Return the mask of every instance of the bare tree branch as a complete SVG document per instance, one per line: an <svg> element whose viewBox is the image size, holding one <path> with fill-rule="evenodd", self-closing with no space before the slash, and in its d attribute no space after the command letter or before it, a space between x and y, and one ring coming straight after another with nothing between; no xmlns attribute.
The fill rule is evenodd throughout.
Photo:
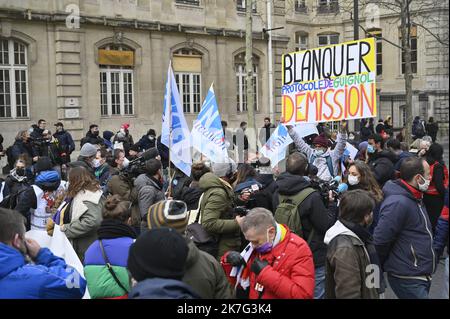
<svg viewBox="0 0 450 319"><path fill-rule="evenodd" d="M441 44L447 47L449 47L449 43L443 42L445 41L441 40L442 39L426 27L420 23L414 22L413 24L418 26L422 28L426 31L432 36Z"/></svg>

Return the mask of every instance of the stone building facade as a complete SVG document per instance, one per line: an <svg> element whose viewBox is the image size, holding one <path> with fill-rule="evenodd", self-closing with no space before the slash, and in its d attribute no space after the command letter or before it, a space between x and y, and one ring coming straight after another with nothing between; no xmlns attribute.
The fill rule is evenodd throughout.
<svg viewBox="0 0 450 319"><path fill-rule="evenodd" d="M164 89L168 63L172 60L183 101L187 122L191 125L213 81L222 119L229 121L229 127L238 127L240 122L247 120L245 93L245 16L243 0L25 0L0 0L0 131L9 145L20 128L26 129L43 117L51 125L61 120L77 141L82 138L92 123L98 124L101 130L117 131L122 123L131 123L130 130L136 140L151 127L160 132ZM279 117L281 106L281 55L286 52L337 42L344 42L353 38L353 24L344 8L346 4L331 0L309 0L303 1L273 0L273 27L285 27L272 32L274 73L275 117ZM413 82L415 114L425 117L433 115L448 127L448 87L443 81L448 79L448 53L426 33L417 29L417 74ZM256 124L262 125L264 117L269 116L268 93L268 34L262 30L267 26L266 0L259 0L254 3L253 24L254 84L256 91ZM398 49L382 43L382 74L378 78L380 117L393 113L394 126L402 126L402 106L404 102L404 88L401 72L401 56ZM394 16L382 13L380 28L383 36L399 44L397 25L392 24ZM366 37L361 31L360 38Z"/></svg>

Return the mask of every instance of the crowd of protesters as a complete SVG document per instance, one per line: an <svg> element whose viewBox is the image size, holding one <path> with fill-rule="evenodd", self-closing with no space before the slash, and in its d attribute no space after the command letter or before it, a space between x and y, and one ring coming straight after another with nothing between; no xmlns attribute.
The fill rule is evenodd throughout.
<svg viewBox="0 0 450 319"><path fill-rule="evenodd" d="M193 163L191 176L186 176L169 162L169 152L154 129L150 129L135 144L128 123L124 123L117 132L103 131L101 137L98 125L92 124L80 144L79 157L71 156L76 147L70 134L59 121L54 133L47 129L45 120L41 120L29 130L19 130L13 145L5 149L1 146L0 155L7 156L9 172L0 185L0 298L82 298L87 288L91 298L121 299L132 298L218 299L345 299L382 299L388 284L398 298L429 298L431 283L438 264L442 261L446 247L446 288L442 293L448 297L448 169L443 158L444 148L436 142L438 126L431 117L427 124L417 116L411 129L395 134L389 117L375 125L374 119L362 119L359 132L350 132L344 120L335 133L323 124L318 125L319 135L302 137L290 126L286 126L295 146L287 154L285 172L272 168L269 159L259 156L251 159L246 134L247 123L243 121L234 136L228 129L226 122L222 122L228 153L238 151L239 165L229 158L218 164L207 159ZM85 268L75 288L65 283L78 271L25 235L28 230L41 231L52 237L56 224L65 235ZM267 117L259 133L259 142L264 145L276 128ZM358 148L358 154L352 159L346 153L347 142ZM405 145L405 134L412 134L413 145Z"/></svg>

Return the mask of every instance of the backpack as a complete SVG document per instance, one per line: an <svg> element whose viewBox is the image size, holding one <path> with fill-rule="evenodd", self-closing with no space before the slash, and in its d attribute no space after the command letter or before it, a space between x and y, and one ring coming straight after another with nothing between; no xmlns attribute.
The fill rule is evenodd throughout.
<svg viewBox="0 0 450 319"><path fill-rule="evenodd" d="M27 186L19 191L12 194L10 194L4 197L0 203L0 207L2 208L11 209L15 209L15 208L17 205L19 197L19 195L29 189ZM1 190L3 193L3 188Z"/></svg>
<svg viewBox="0 0 450 319"><path fill-rule="evenodd" d="M298 206L311 194L316 190L310 187L309 187L304 189L296 195L291 196L287 196L279 195L280 203L277 208L274 215L276 222L280 224L284 224L288 226L291 231L297 235L303 238L303 229L301 220L300 215L298 212ZM311 231L307 241L308 245L312 238L314 231Z"/></svg>

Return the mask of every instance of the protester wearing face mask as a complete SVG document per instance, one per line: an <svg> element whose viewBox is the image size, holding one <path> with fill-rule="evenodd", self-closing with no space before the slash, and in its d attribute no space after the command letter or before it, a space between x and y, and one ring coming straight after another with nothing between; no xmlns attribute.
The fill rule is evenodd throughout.
<svg viewBox="0 0 450 319"><path fill-rule="evenodd" d="M276 223L271 212L263 208L254 208L240 222L241 229L249 243L242 253L231 251L224 255L221 260L222 265L231 283L237 290L237 295L251 299L312 299L314 295L314 265L311 251L306 242L291 232L287 226Z"/></svg>
<svg viewBox="0 0 450 319"><path fill-rule="evenodd" d="M134 182L134 186L135 186L138 193L138 200L141 217L144 217L148 212L149 207L156 203L165 199L163 190L162 171L162 166L160 161L156 159L150 159L145 163L145 167L146 173L139 175Z"/></svg>
<svg viewBox="0 0 450 319"><path fill-rule="evenodd" d="M86 286L86 280L73 268L67 265L64 259L57 257L47 248L41 248L36 241L25 237L25 230L23 218L20 214L12 210L0 208L0 299L81 299L85 292ZM74 283L73 278L77 278L77 285L70 285L67 283Z"/></svg>
<svg viewBox="0 0 450 319"><path fill-rule="evenodd" d="M384 140L379 134L375 134L370 136L368 140L368 144L366 152L366 162L371 168L377 181L381 188L383 187L386 182L394 178L395 176L394 164L397 160L396 155L390 152L391 151L384 150Z"/></svg>
<svg viewBox="0 0 450 319"><path fill-rule="evenodd" d="M440 144L433 143L429 148L425 156L426 161L430 166L430 173L431 183L424 195L424 203L430 219L434 233L438 220L444 206L445 191L449 184L449 174L448 169L443 159L444 150Z"/></svg>
<svg viewBox="0 0 450 319"><path fill-rule="evenodd" d="M379 211L380 205L383 200L383 195L382 191L377 182L369 166L362 161L358 160L350 164L348 171L347 182L349 191L360 189L368 192L374 200L375 204L373 211L373 216L374 221L368 230L372 233L378 221L379 215Z"/></svg>
<svg viewBox="0 0 450 319"><path fill-rule="evenodd" d="M134 144L133 138L129 131L130 124L126 123L125 123L123 124L122 124L120 129L115 136L113 140L113 144L118 143L122 143L123 147L123 149L125 152L125 156L128 157L129 155L129 151L130 147Z"/></svg>
<svg viewBox="0 0 450 319"><path fill-rule="evenodd" d="M145 151L156 146L156 133L154 129L149 129L146 134L141 137L141 139L135 144L139 147L140 151Z"/></svg>
<svg viewBox="0 0 450 319"><path fill-rule="evenodd" d="M106 161L109 154L109 152L107 152L105 148L102 148L97 151L96 157L93 162L94 163L95 175L104 193L106 194L106 190L107 184L111 176L110 169L110 167Z"/></svg>
<svg viewBox="0 0 450 319"><path fill-rule="evenodd" d="M431 276L436 269L435 256L432 246L433 242L432 227L425 207L422 200L424 191L426 192L430 184L430 166L424 159L413 157L403 160L400 170L401 179L387 182L383 189L385 198L380 207L380 218L374 232L374 241L383 269L387 272L390 285L397 297L401 299L428 299L431 283Z"/></svg>
<svg viewBox="0 0 450 319"><path fill-rule="evenodd" d="M340 165L340 159L344 152L346 147L347 137L347 122L343 121L341 125L341 129L337 136L336 146L333 150L329 150L329 141L324 133L313 139L313 147L309 146L295 131L292 126L288 126L289 133L298 151L306 155L310 164L315 166L318 170L317 177L322 180L327 181L331 181L338 173Z"/></svg>
<svg viewBox="0 0 450 319"><path fill-rule="evenodd" d="M91 173L94 178L95 176L95 170L97 151L98 151L98 147L94 145L89 143L85 143L82 147L80 151L79 158L78 156L77 161L72 162L67 165L70 167L77 167L81 166L85 168Z"/></svg>
<svg viewBox="0 0 450 319"><path fill-rule="evenodd" d="M82 139L80 143L80 147L82 147L85 143L89 143L95 145L104 146L105 144L103 139L99 135L99 129L98 125L94 124L90 125L89 130L86 134L86 136Z"/></svg>
<svg viewBox="0 0 450 319"><path fill-rule="evenodd" d="M372 287L365 283L371 279L372 273L367 271L369 265L377 265L380 270L379 260L374 246L372 237L368 230L373 220L373 210L375 206L375 202L367 191L361 190L354 190L345 193L340 200L339 215L339 220L327 231L324 241L328 246L327 254L326 275L326 295L327 299L379 299L380 295L384 290L382 287L381 276L375 277L376 281Z"/></svg>
<svg viewBox="0 0 450 319"><path fill-rule="evenodd" d="M4 181L0 185L0 206L5 208L14 209L17 205L18 197L17 195L21 192L25 191L26 189L30 188L30 184L26 174L26 164L25 160L20 159L16 161L16 162L14 167Z"/></svg>

